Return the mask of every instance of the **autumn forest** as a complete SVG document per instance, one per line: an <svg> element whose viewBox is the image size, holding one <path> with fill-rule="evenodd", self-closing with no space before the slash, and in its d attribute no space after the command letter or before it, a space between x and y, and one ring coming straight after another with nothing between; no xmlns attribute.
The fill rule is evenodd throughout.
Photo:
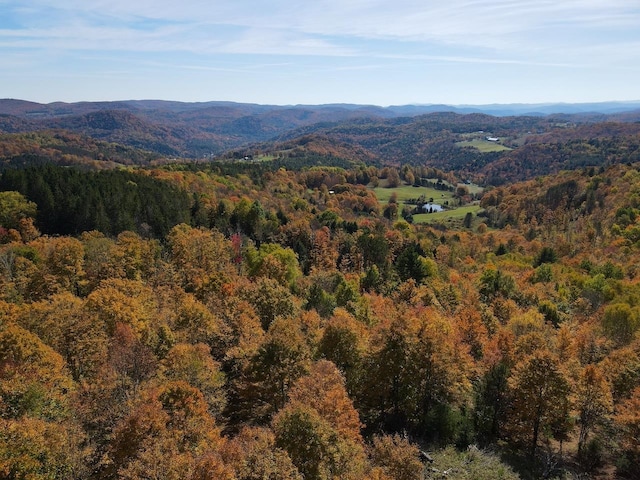
<svg viewBox="0 0 640 480"><path fill-rule="evenodd" d="M324 125L318 131L239 148L205 161L171 159L152 149L143 150L60 130L0 134L0 477L10 479L420 480L435 479L640 478L640 176L638 123L558 124L557 120L515 117L505 120L452 117L429 133L430 116L422 116L417 131L400 120ZM449 193L451 208L474 208L456 218L418 221L424 198L409 202L400 192L438 186ZM485 138L471 138L487 121L502 125L504 152L455 145L463 140L491 149ZM378 189L398 190L383 201Z"/></svg>

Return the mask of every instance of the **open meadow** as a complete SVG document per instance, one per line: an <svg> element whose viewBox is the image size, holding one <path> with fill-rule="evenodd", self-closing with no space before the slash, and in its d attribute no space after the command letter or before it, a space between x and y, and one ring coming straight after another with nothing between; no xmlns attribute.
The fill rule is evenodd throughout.
<svg viewBox="0 0 640 480"><path fill-rule="evenodd" d="M476 216L478 212L483 209L477 204L473 204L469 205L465 205L451 210L447 210L440 212L417 214L413 215L413 223L423 223L425 224L438 222L439 223L445 223L449 221L456 223L460 223L469 212Z"/></svg>
<svg viewBox="0 0 640 480"><path fill-rule="evenodd" d="M396 188L378 187L373 189L380 203L387 203L394 192L397 196L397 201L403 203L413 199L418 199L422 194L426 200L433 198L433 202L443 204L446 200L450 203L455 202L454 192L444 190L443 191L428 187L417 187L409 185L404 185Z"/></svg>
<svg viewBox="0 0 640 480"><path fill-rule="evenodd" d="M480 139L476 139L474 140L457 142L455 146L462 147L472 147L478 150L483 153L496 152L512 150L512 149L503 145L499 143Z"/></svg>
<svg viewBox="0 0 640 480"><path fill-rule="evenodd" d="M443 191L428 187L417 187L409 185L404 185L396 188L381 187L377 187L373 189L378 199L381 204L386 204L395 192L398 202L403 205L415 206L416 205L408 202L418 198L424 194L424 201L429 201L433 198L433 203L441 205L446 210L439 212L414 214L413 219L414 223L432 223L436 222L441 223L449 221L459 224L469 211L475 216L482 209L477 203L458 206L458 200L452 191ZM477 194L482 192L482 187L475 185L465 185L471 194Z"/></svg>

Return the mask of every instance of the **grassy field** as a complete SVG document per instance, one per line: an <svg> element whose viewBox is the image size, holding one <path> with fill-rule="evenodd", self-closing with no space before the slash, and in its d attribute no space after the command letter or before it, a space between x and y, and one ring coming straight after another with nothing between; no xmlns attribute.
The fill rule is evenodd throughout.
<svg viewBox="0 0 640 480"><path fill-rule="evenodd" d="M436 222L441 223L451 222L458 223L463 220L467 213L471 212L475 216L482 208L478 205L467 205L451 210L446 210L442 212L438 212L426 214L419 214L413 215L413 219L414 223L432 223Z"/></svg>
<svg viewBox="0 0 640 480"><path fill-rule="evenodd" d="M513 150L510 148L505 146L500 144L501 143L487 141L485 140L476 139L474 140L458 142L457 141L456 146L461 147L472 147L478 150L483 153L496 152L508 150Z"/></svg>
<svg viewBox="0 0 640 480"><path fill-rule="evenodd" d="M466 187L467 187L470 194L477 194L482 193L483 189L481 186L473 184L467 184Z"/></svg>
<svg viewBox="0 0 640 480"><path fill-rule="evenodd" d="M272 161L276 159L277 158L275 155L271 154L261 154L255 157L254 156L254 160L263 162Z"/></svg>
<svg viewBox="0 0 640 480"><path fill-rule="evenodd" d="M434 203L439 204L444 207L448 205L453 206L457 204L457 199L454 198L453 192L447 191L442 191L426 187L415 187L406 185L395 188L378 187L373 189L378 199L381 204L386 204L393 193L397 194L398 202L401 204L410 199L415 199L424 194L426 200L433 198ZM475 216L481 209L478 204L471 204L440 212L420 214L413 215L414 223L449 223L453 226L455 224L460 225L467 213L471 212ZM470 193L478 193L482 191L482 188L476 185L466 185L469 189Z"/></svg>
<svg viewBox="0 0 640 480"><path fill-rule="evenodd" d="M378 187L373 189L380 203L387 203L392 194L395 192L400 203L410 199L416 199L422 195L424 195L426 199L433 198L435 203L439 203L441 204L445 201L453 202L454 197L453 192L437 190L433 188L423 187L416 187L407 185L402 187L392 188Z"/></svg>

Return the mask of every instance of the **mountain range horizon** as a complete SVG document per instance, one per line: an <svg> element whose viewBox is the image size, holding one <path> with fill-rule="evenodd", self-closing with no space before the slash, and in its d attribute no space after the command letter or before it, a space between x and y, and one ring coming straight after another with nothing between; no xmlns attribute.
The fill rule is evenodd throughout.
<svg viewBox="0 0 640 480"><path fill-rule="evenodd" d="M526 144L552 141L544 135L549 134L559 143L609 135L614 131L623 136L635 135L640 119L640 102L612 102L569 104L499 104L467 106L425 105L382 106L351 104L292 105L269 105L216 101L198 103L160 100L139 100L71 103L57 102L46 104L14 99L0 100L0 134L24 134L38 132L65 136L65 132L143 150L167 161L178 159L206 159L253 155L258 151L269 157L294 155L298 150L330 152L333 157L370 163L434 162L449 165L452 159L485 165L491 156L502 157L506 161ZM501 146L481 145L485 152L478 152L472 140L487 137L503 137ZM593 156L593 152L582 152L575 161L583 163ZM469 173L476 171L477 167L470 167ZM565 165L566 159L557 164Z"/></svg>
<svg viewBox="0 0 640 480"><path fill-rule="evenodd" d="M55 116L55 110L63 106L92 106L100 110L110 106L116 109L123 107L137 107L141 109L185 108L205 108L215 106L249 106L271 108L309 108L338 107L349 109L369 108L387 110L410 116L436 112L475 113L483 113L496 116L589 113L609 114L640 110L640 100L617 100L593 102L555 102L529 103L525 102L507 103L424 103L420 102L388 105L335 102L314 104L304 103L279 104L215 100L197 102L161 99L144 99L81 101L74 102L58 101L43 103L17 98L1 98L0 103L0 114L18 115L29 113L32 108L46 107ZM8 110L18 108L18 112Z"/></svg>

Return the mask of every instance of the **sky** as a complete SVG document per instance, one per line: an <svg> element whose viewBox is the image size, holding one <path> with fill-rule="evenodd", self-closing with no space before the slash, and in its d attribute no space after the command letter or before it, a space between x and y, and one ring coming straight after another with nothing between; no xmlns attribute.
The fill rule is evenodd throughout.
<svg viewBox="0 0 640 480"><path fill-rule="evenodd" d="M279 105L339 103L386 105L424 104L565 103L640 100L640 0L180 0L0 0L0 98L15 98L39 102L150 99L189 101L230 101Z"/></svg>

